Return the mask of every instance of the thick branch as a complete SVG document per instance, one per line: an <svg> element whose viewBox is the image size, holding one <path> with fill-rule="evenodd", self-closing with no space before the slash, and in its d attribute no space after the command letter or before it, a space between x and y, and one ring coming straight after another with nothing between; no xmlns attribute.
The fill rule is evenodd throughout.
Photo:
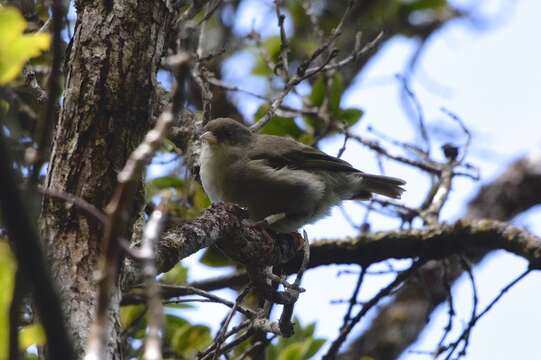
<svg viewBox="0 0 541 360"><path fill-rule="evenodd" d="M452 225L442 224L421 229L382 232L363 235L357 239L316 241L311 246L311 255L308 268L332 264L358 264L364 266L392 258L398 259L422 257L428 259L442 258L455 254L468 253L498 249L503 249L527 259L533 268L541 268L541 240L528 232L503 222L488 220L461 220ZM218 204L211 207L195 220L167 229L164 236L156 251L159 271L165 272L174 266L178 261L203 248L215 243L229 242L233 238L238 252L237 257L242 262L253 261L248 266L263 266L287 262L296 249L294 243L282 242L273 249L267 249L267 240L261 231L253 227L243 225L245 213L242 209L230 204ZM299 267L300 257L287 264L288 272L294 272ZM264 247L262 255L255 257L249 256L259 247ZM124 285L133 285L140 280L132 275ZM128 262L128 269L133 265Z"/></svg>
<svg viewBox="0 0 541 360"><path fill-rule="evenodd" d="M331 264L358 264L364 266L392 258L396 259L421 257L428 259L436 259L446 257L455 254L476 252L480 250L489 250L502 249L522 257L529 261L531 267L539 269L541 265L541 240L527 231L503 222L491 220L461 220L453 224L442 224L422 229L383 232L363 235L357 239L347 241L341 240L315 241L311 247L311 256L309 267L314 267Z"/></svg>

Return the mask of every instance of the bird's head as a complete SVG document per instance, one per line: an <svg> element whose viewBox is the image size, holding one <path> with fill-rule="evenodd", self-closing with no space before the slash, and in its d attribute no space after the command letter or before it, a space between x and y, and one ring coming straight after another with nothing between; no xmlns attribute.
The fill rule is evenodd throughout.
<svg viewBox="0 0 541 360"><path fill-rule="evenodd" d="M251 142L254 135L248 128L241 123L230 118L218 118L211 121L204 127L200 136L201 140L213 146L241 146L249 144Z"/></svg>

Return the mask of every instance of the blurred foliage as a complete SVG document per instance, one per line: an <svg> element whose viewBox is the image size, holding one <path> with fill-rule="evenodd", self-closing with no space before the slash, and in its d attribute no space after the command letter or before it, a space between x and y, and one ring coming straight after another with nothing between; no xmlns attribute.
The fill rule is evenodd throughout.
<svg viewBox="0 0 541 360"><path fill-rule="evenodd" d="M273 70L269 65L274 67L277 62L279 58L281 42L279 36L273 36L266 39L260 44L258 44L259 50L264 52L258 56L255 64L251 71L255 75L265 77L271 76L273 74Z"/></svg>
<svg viewBox="0 0 541 360"><path fill-rule="evenodd" d="M200 260L202 264L206 265L210 267L227 267L234 266L237 264L218 249L213 246L204 250L203 255Z"/></svg>
<svg viewBox="0 0 541 360"><path fill-rule="evenodd" d="M16 78L21 71L23 66L29 59L40 55L42 51L47 50L50 44L50 35L46 33L28 34L22 34L28 24L16 8L8 7L0 8L0 85L4 85Z"/></svg>
<svg viewBox="0 0 541 360"><path fill-rule="evenodd" d="M312 358L324 344L325 340L321 338L316 338L314 335L316 325L313 323L309 324L305 327L301 327L299 320L295 318L294 323L294 335L289 338L280 338L276 343L268 347L266 354L268 360L304 360Z"/></svg>
<svg viewBox="0 0 541 360"><path fill-rule="evenodd" d="M9 311L13 295L14 285L15 281L16 263L8 243L4 240L0 239L0 284L2 284L2 291L0 291L0 359L5 359L8 357L9 343Z"/></svg>
<svg viewBox="0 0 541 360"><path fill-rule="evenodd" d="M188 278L188 268L183 265L179 262L170 270L164 274L160 278L160 282L165 284L174 285L181 285L186 283Z"/></svg>
<svg viewBox="0 0 541 360"><path fill-rule="evenodd" d="M36 345L40 346L46 344L46 335L43 328L38 322L34 324L26 325L19 331L19 349L24 350L28 349L31 345Z"/></svg>
<svg viewBox="0 0 541 360"><path fill-rule="evenodd" d="M173 190L178 201L170 202L168 210L170 215L183 219L191 219L197 217L205 209L210 205L210 201L207 196L202 187L199 183L190 179L185 180L173 175L168 175L155 178L146 182L145 186L145 190L147 201L150 201L162 191L167 190Z"/></svg>

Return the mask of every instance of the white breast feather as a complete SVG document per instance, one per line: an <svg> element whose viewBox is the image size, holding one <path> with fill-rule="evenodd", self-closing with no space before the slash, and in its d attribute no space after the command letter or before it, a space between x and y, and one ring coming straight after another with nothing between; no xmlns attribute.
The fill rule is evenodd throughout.
<svg viewBox="0 0 541 360"><path fill-rule="evenodd" d="M202 184L205 191L212 202L218 202L223 200L223 191L221 181L223 176L222 169L217 165L216 156L220 156L213 151L212 147L206 143L203 143L200 155L200 175Z"/></svg>

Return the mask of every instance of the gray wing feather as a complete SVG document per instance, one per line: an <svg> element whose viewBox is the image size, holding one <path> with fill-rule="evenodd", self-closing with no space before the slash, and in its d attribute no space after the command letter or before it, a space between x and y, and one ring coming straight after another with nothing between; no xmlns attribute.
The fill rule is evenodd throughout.
<svg viewBox="0 0 541 360"><path fill-rule="evenodd" d="M290 139L276 136L266 135L261 135L255 145L251 150L249 155L250 159L257 160L264 160L268 166L275 168L281 168L286 167L303 170L319 170L360 173L360 171L351 166L348 162L326 154L312 147L302 144ZM272 153L269 153L268 149L273 149Z"/></svg>

